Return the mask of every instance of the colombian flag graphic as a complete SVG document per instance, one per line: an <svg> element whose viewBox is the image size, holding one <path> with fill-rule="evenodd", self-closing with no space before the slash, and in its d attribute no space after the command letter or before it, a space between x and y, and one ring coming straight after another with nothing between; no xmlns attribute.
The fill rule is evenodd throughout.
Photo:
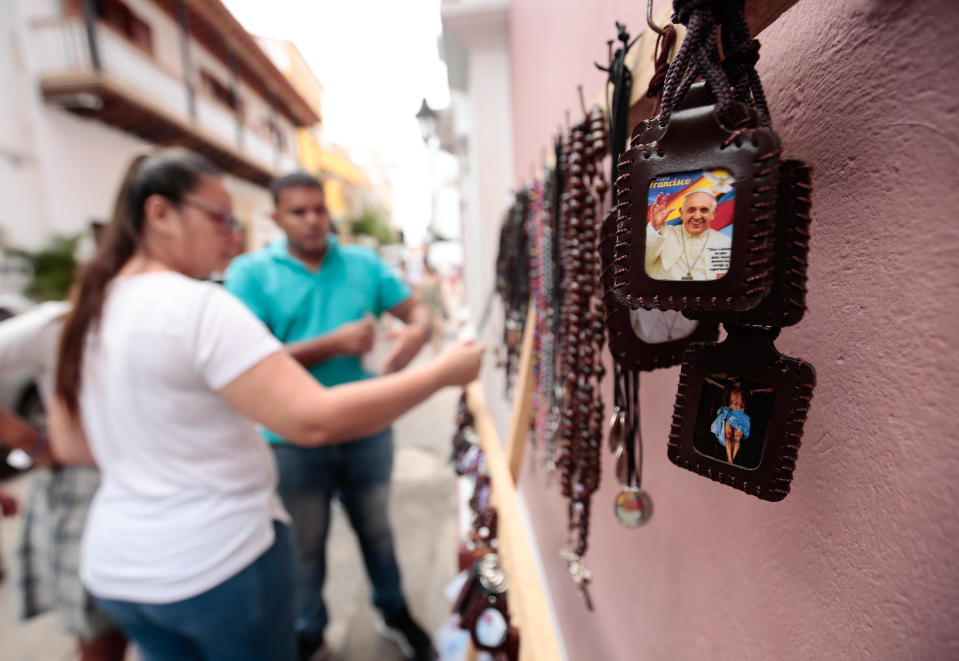
<svg viewBox="0 0 959 661"><path fill-rule="evenodd" d="M688 194L701 190L710 192L717 197L717 207L714 219L710 225L711 229L732 237L732 225L735 197L734 180L729 170L719 168L710 170L705 170L667 175L656 178L650 185L648 193L648 210L659 194L664 194L668 210L667 224L674 225L681 224L680 210L683 200Z"/></svg>

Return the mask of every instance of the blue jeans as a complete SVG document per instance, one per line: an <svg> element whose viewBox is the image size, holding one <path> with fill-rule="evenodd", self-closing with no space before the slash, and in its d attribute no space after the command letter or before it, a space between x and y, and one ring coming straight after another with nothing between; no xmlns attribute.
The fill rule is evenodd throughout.
<svg viewBox="0 0 959 661"><path fill-rule="evenodd" d="M273 444L279 473L279 494L292 518L301 574L297 589L298 618L296 624L297 632L314 639L321 636L328 622L328 614L322 593L326 570L326 541L329 528L331 499L336 495L342 503L358 539L366 569L372 585L372 603L386 616L394 614L405 606L399 569L395 556L388 510L394 446L392 431L388 430L350 443L310 449L281 444Z"/></svg>
<svg viewBox="0 0 959 661"><path fill-rule="evenodd" d="M144 661L261 661L265 659L280 661L295 661L294 603L295 561L289 528L275 521L276 540L272 547L245 569L209 591L182 601L165 604L146 604L96 598L98 603L139 647Z"/></svg>

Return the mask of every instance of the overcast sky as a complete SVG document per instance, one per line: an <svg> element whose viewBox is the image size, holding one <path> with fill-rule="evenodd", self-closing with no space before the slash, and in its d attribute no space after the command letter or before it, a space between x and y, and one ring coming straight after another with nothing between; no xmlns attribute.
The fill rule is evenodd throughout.
<svg viewBox="0 0 959 661"><path fill-rule="evenodd" d="M323 129L326 139L346 148L363 147L377 151L391 178L394 222L405 230L408 240L419 238L429 222L430 206L427 157L415 116L424 96L432 107L445 107L449 101L445 67L438 57L437 40L441 31L438 0L223 0L225 4L251 34L293 40L323 85Z"/></svg>

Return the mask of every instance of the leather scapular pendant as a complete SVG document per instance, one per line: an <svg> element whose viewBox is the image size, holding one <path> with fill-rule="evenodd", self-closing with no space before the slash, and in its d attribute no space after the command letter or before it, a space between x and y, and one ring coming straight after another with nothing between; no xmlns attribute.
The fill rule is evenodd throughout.
<svg viewBox="0 0 959 661"><path fill-rule="evenodd" d="M724 342L691 345L683 363L668 447L668 457L675 464L765 500L780 501L788 494L815 383L815 370L810 363L779 353L773 342L779 332L778 328L724 324L728 334Z"/></svg>
<svg viewBox="0 0 959 661"><path fill-rule="evenodd" d="M685 311L738 312L754 309L768 296L772 288L774 239L780 169L780 142L774 130L762 126L755 111L735 102L721 120L710 91L700 83L692 88L665 128L659 125L657 117L637 124L629 146L620 161L617 188L619 202L613 269L614 294L619 303L633 309L673 309Z"/></svg>
<svg viewBox="0 0 959 661"><path fill-rule="evenodd" d="M518 659L519 633L517 629L509 624L510 617L505 597L509 582L498 554L489 553L476 560L452 610L460 616L460 626L469 632L474 644L477 648L494 654L494 658L508 660Z"/></svg>

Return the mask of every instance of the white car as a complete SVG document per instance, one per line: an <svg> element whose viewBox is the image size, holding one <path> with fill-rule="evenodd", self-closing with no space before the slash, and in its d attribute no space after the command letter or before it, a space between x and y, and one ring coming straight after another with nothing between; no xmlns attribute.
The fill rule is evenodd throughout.
<svg viewBox="0 0 959 661"><path fill-rule="evenodd" d="M46 416L44 407L32 375L28 370L2 370L0 374L0 408L15 413L37 427L45 428ZM34 306L34 302L22 296L14 294L2 294L0 298L0 323L9 318L25 311ZM10 453L0 448L0 476L11 473L15 470L22 470L30 466L30 462L25 453L18 451Z"/></svg>

